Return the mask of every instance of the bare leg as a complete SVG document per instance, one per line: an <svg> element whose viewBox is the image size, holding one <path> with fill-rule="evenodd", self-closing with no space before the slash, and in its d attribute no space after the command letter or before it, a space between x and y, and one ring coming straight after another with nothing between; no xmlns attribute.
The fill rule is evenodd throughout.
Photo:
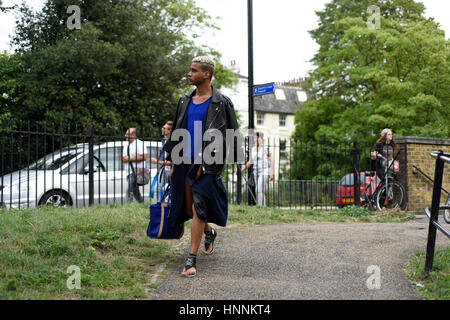
<svg viewBox="0 0 450 320"><path fill-rule="evenodd" d="M205 222L199 218L198 217L194 206L192 206L192 209L194 214L192 223L191 228L191 246L190 253L193 254L197 254L202 238L203 232L205 228Z"/></svg>
<svg viewBox="0 0 450 320"><path fill-rule="evenodd" d="M208 231L212 228L210 226L198 217L193 202L193 195L192 190L189 184L185 180L185 197L186 211L188 215L192 217L193 220L191 226L191 240L190 253L196 255L200 246L201 241L202 237L204 231ZM183 269L181 274L185 276L188 275L192 275L196 274L196 268L191 268L187 270Z"/></svg>
<svg viewBox="0 0 450 320"><path fill-rule="evenodd" d="M197 255L198 249L199 249L202 238L203 230L205 229L205 225L206 223L197 216L194 205L192 205L193 216L193 220L191 226L191 239L190 254ZM196 274L196 269L197 268L193 267L187 270L184 268L182 272L182 275L187 276Z"/></svg>

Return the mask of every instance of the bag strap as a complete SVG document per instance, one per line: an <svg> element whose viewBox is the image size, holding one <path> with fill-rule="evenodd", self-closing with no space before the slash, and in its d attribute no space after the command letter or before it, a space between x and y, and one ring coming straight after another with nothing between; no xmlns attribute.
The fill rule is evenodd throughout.
<svg viewBox="0 0 450 320"><path fill-rule="evenodd" d="M162 233L165 221L164 216L164 212L165 204L163 203L161 203L161 211L160 226L157 237L159 239Z"/></svg>
<svg viewBox="0 0 450 320"><path fill-rule="evenodd" d="M129 162L129 167L130 165L134 176L136 176L136 175L133 164L131 164L133 163L129 161L128 164ZM127 148L128 160L130 160L130 143L129 143Z"/></svg>
<svg viewBox="0 0 450 320"><path fill-rule="evenodd" d="M133 165L131 161L129 161L129 165L131 166L132 171L135 176L137 176ZM128 152L128 157L130 160L130 144L128 144L128 149L127 154ZM140 161L144 163L143 167L145 170L145 161ZM137 156L137 145L136 146L136 158ZM136 167L138 163L139 162L136 162ZM137 144L137 142L135 143Z"/></svg>
<svg viewBox="0 0 450 320"><path fill-rule="evenodd" d="M170 202L170 198L172 198L170 196L171 184L168 184L167 188L164 191L163 195L161 199L161 203L164 202L164 201L167 195L169 197L167 202Z"/></svg>
<svg viewBox="0 0 450 320"><path fill-rule="evenodd" d="M169 184L164 192L163 196L161 200L161 205L162 209L166 206L168 209L168 213L167 215L168 219L170 217L171 209L171 184ZM167 195L168 197L167 203L168 204L164 203L164 201ZM163 211L162 211L162 215L163 215Z"/></svg>
<svg viewBox="0 0 450 320"><path fill-rule="evenodd" d="M165 168L164 164L160 169L160 171L158 175L159 177L158 176L158 181L161 181L162 176L165 169Z"/></svg>

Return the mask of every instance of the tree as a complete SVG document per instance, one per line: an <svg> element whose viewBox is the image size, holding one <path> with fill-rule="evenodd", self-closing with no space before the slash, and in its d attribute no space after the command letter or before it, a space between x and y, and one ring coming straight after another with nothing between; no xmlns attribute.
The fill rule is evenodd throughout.
<svg viewBox="0 0 450 320"><path fill-rule="evenodd" d="M84 127L92 123L97 128L114 128L133 125L149 131L155 129L159 137L159 127L173 116L179 96L190 89L186 80L186 76L192 57L202 54L211 54L218 59L221 55L215 50L197 46L189 35L192 30L206 31L215 28L206 12L196 6L192 0L118 0L104 1L82 0L47 0L41 12L35 13L24 3L20 8L12 44L17 47L17 53L23 65L16 77L23 87L16 97L22 103L9 110L13 117L34 120L44 120L51 124L74 123ZM68 5L77 5L80 9L81 29L69 29L66 23L70 16L67 12ZM218 70L214 82L216 86L233 82L233 74L218 62Z"/></svg>
<svg viewBox="0 0 450 320"><path fill-rule="evenodd" d="M450 110L449 106L450 76L448 63L450 59L449 42L437 23L422 16L424 9L423 4L410 0L368 1L334 0L322 11L317 13L320 20L319 27L310 33L320 46L319 50L312 60L315 66L303 88L313 95L296 114L296 127L295 138L333 143L355 140L374 142L383 128L388 127L393 129L395 135L411 135L450 138ZM368 6L375 4L380 8L380 29L369 28L367 23L369 19Z"/></svg>
<svg viewBox="0 0 450 320"><path fill-rule="evenodd" d="M0 12L4 12L3 13L16 8L16 5L15 5L11 7L5 7L1 4L3 4L3 1L0 0Z"/></svg>
<svg viewBox="0 0 450 320"><path fill-rule="evenodd" d="M0 121L11 121L11 110L15 110L20 104L21 106L21 101L17 98L18 94L16 94L22 90L23 86L19 79L15 76L22 71L22 66L20 58L18 55L9 55L6 53L0 53Z"/></svg>

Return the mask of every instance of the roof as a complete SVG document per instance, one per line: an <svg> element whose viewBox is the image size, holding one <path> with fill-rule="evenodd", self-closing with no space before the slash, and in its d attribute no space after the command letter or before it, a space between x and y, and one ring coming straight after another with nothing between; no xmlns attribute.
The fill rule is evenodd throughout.
<svg viewBox="0 0 450 320"><path fill-rule="evenodd" d="M275 94L271 94L256 96L254 98L254 107L255 111L260 112L270 113L289 114L295 114L296 111L301 108L302 104L297 95L297 92L305 92L300 88L296 87L282 86L276 86L276 90L283 90L286 100L278 100Z"/></svg>

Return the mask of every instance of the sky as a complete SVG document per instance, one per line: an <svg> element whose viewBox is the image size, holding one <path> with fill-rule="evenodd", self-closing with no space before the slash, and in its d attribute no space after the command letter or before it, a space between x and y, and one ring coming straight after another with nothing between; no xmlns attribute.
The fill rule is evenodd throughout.
<svg viewBox="0 0 450 320"><path fill-rule="evenodd" d="M286 81L305 76L314 67L309 62L313 57L318 48L317 44L312 40L308 32L316 28L318 24L318 19L315 12L323 9L328 0L253 0L254 58L254 84ZM232 59L240 66L242 75L248 76L247 31L247 0L195 0L198 6L206 9L220 30L211 31L204 34L198 39L199 44L207 45L214 48L222 54L222 63L228 67ZM435 18L445 32L448 40L450 32L450 21L449 16L450 0L420 0L426 7L425 16ZM7 14L0 14L0 52L6 51L10 52L14 51L9 47L9 37L14 31L14 13ZM44 0L24 0L36 10L42 6ZM22 3L21 0L3 0L3 6L9 6Z"/></svg>

